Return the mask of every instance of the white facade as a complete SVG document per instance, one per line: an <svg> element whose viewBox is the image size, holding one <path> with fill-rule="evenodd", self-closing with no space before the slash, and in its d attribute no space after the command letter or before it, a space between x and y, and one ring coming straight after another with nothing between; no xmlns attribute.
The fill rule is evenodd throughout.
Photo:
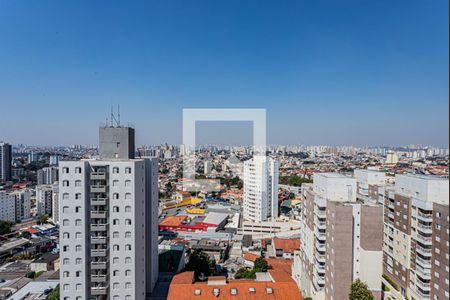
<svg viewBox="0 0 450 300"><path fill-rule="evenodd" d="M37 185L36 188L36 202L37 214L38 216L45 215L52 215L52 196L53 190L52 185Z"/></svg>
<svg viewBox="0 0 450 300"><path fill-rule="evenodd" d="M410 175L396 175L395 180L395 192L398 194L415 199L419 200L432 202L440 204L448 205L449 197L449 190L448 179L444 178L436 177L432 176Z"/></svg>
<svg viewBox="0 0 450 300"><path fill-rule="evenodd" d="M211 173L212 169L212 162L210 161L205 161L204 164L204 174L207 175Z"/></svg>
<svg viewBox="0 0 450 300"><path fill-rule="evenodd" d="M59 184L57 181L52 187L52 212L51 221L55 224L59 224Z"/></svg>
<svg viewBox="0 0 450 300"><path fill-rule="evenodd" d="M116 299L125 300L144 299L152 290L158 277L158 248L157 244L158 226L158 196L157 181L158 164L156 159L114 159L112 160L89 160L60 162L59 202L60 214L61 299L100 299Z"/></svg>
<svg viewBox="0 0 450 300"><path fill-rule="evenodd" d="M29 189L25 189L21 190L17 190L12 193L14 195L15 199L15 221L18 222L29 219L31 216L31 194Z"/></svg>
<svg viewBox="0 0 450 300"><path fill-rule="evenodd" d="M1 191L0 192L0 220L12 222L14 223L15 221L15 196L12 194Z"/></svg>
<svg viewBox="0 0 450 300"><path fill-rule="evenodd" d="M275 160L271 158L263 156L255 156L254 158L244 162L244 182L243 205L243 215L245 220L256 222L261 222L278 216L278 191L279 163Z"/></svg>

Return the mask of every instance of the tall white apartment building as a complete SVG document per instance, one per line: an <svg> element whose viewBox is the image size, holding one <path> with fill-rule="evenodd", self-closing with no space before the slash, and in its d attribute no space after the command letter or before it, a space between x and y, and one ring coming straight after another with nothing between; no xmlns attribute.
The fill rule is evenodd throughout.
<svg viewBox="0 0 450 300"><path fill-rule="evenodd" d="M53 189L52 185L37 185L36 188L36 204L37 214L38 216L45 215L52 215L52 201Z"/></svg>
<svg viewBox="0 0 450 300"><path fill-rule="evenodd" d="M372 203L366 203L357 200L357 184L356 179L333 173L315 173L312 184L303 184L302 189L300 251L300 259L294 259L293 275L304 296L311 297L316 300L333 300L348 299L351 285L358 278L367 283L369 288L377 299L381 299L382 254L383 226L383 209L380 204Z"/></svg>
<svg viewBox="0 0 450 300"><path fill-rule="evenodd" d="M14 223L15 221L15 197L13 194L4 192L5 191L0 191L0 220L12 222Z"/></svg>
<svg viewBox="0 0 450 300"><path fill-rule="evenodd" d="M413 300L424 299L428 300L443 299L449 299L449 180L433 176L415 175L397 175L394 189L389 189L386 194L384 210L384 249L383 265L384 277L383 281L391 290L385 294L385 298L400 300L407 298Z"/></svg>
<svg viewBox="0 0 450 300"><path fill-rule="evenodd" d="M60 183L56 182L52 185L52 215L50 219L54 224L59 224L59 184Z"/></svg>
<svg viewBox="0 0 450 300"><path fill-rule="evenodd" d="M212 169L212 162L210 161L205 161L204 164L204 173L205 175L209 175L211 173Z"/></svg>
<svg viewBox="0 0 450 300"><path fill-rule="evenodd" d="M14 195L15 199L15 222L21 222L21 221L29 219L31 216L31 193L29 189L20 189L22 190L17 190L11 193Z"/></svg>
<svg viewBox="0 0 450 300"><path fill-rule="evenodd" d="M274 218L278 217L278 189L279 167L279 162L267 156L256 156L251 159L244 162L244 182L243 205L243 216L245 220L256 222L266 221L270 218Z"/></svg>
<svg viewBox="0 0 450 300"><path fill-rule="evenodd" d="M158 247L157 243L158 231L158 190L157 186L158 174L158 163L156 158L134 159L134 129L126 127L110 127L100 127L100 160L60 161L60 183L59 187L61 267L60 272L61 299L83 299L142 300L149 296L155 285L158 274Z"/></svg>
<svg viewBox="0 0 450 300"><path fill-rule="evenodd" d="M58 168L56 167L46 167L37 171L37 184L40 185L50 185L58 181Z"/></svg>

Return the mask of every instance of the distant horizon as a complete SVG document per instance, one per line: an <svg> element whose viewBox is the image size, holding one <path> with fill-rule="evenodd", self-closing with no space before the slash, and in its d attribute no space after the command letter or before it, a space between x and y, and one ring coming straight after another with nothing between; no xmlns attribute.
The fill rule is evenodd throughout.
<svg viewBox="0 0 450 300"><path fill-rule="evenodd" d="M182 111L186 108L264 108L267 112L267 139L269 144L346 145L406 145L414 143L434 145L447 148L449 143L449 2L445 0L360 1L356 0L328 1L287 1L280 3L262 0L214 2L205 0L193 2L179 0L118 2L41 0L37 1L0 1L0 34L2 41L0 52L0 139L12 144L52 145L97 144L98 126L108 115L111 104L120 105L123 119L135 124L137 144L182 144ZM199 130L199 141L207 143L250 143L252 131L248 124L211 124Z"/></svg>

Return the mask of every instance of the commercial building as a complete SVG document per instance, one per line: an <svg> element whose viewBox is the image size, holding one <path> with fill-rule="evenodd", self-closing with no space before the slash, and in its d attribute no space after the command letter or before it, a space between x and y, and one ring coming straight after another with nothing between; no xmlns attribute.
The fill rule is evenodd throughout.
<svg viewBox="0 0 450 300"><path fill-rule="evenodd" d="M3 142L0 142L0 183L3 183L12 180L11 175L12 150L12 146L8 144Z"/></svg>
<svg viewBox="0 0 450 300"><path fill-rule="evenodd" d="M158 159L134 159L134 128L112 126L100 128L100 160L60 161L60 180L59 184L60 214L61 299L117 299L124 300L145 299L152 291L158 276L158 192L157 182L158 178Z"/></svg>
<svg viewBox="0 0 450 300"><path fill-rule="evenodd" d="M274 218L278 217L278 191L279 163L274 159L264 156L256 156L251 159L244 162L244 183L243 206L243 216L245 220L256 222L266 221L270 218Z"/></svg>
<svg viewBox="0 0 450 300"><path fill-rule="evenodd" d="M385 276L384 283L390 288L389 297L399 300L407 296L412 300L425 299L449 299L449 180L438 177L419 175L397 175L395 179L395 188L387 192L384 209L384 244L383 269Z"/></svg>
<svg viewBox="0 0 450 300"><path fill-rule="evenodd" d="M304 296L308 296L318 300L325 299L330 300L347 299L352 282L359 279L367 283L376 300L381 298L382 253L383 227L383 207L378 204L357 201L357 184L356 179L335 173L315 173L312 184L304 184L302 190L301 218L302 225L300 239L300 259L294 259L294 277Z"/></svg>

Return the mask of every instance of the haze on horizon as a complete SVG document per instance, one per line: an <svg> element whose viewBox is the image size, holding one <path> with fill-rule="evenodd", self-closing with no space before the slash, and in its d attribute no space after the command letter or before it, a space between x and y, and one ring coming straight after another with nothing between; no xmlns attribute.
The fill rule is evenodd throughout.
<svg viewBox="0 0 450 300"><path fill-rule="evenodd" d="M136 128L137 144L181 144L182 108L267 108L268 144L370 145L393 146L416 144L449 147L448 57L448 0L426 1L413 0L391 1L286 1L280 4L270 1L228 1L224 2L198 1L145 1L113 3L102 1L0 1L0 139L13 144L50 145L97 144L99 124L109 115L110 104L121 105L122 120L132 122ZM201 143L248 144L251 137L251 126L247 124L224 124L220 123L199 131Z"/></svg>

